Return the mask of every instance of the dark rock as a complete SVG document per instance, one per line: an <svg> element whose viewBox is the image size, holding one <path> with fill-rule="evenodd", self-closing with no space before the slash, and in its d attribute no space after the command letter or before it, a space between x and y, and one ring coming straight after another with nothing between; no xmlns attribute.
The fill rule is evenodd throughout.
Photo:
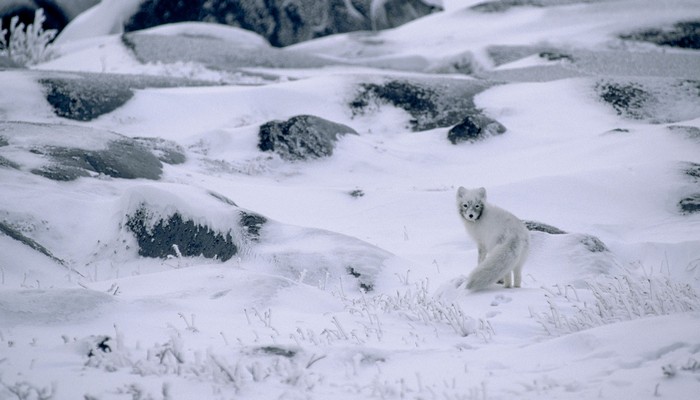
<svg viewBox="0 0 700 400"><path fill-rule="evenodd" d="M260 231L267 220L264 216L257 214L242 211L240 217L240 224L245 230L248 239L253 242L258 242L260 238Z"/></svg>
<svg viewBox="0 0 700 400"><path fill-rule="evenodd" d="M107 336L98 336L90 339L95 343L91 343L87 356L89 357L93 357L100 353L97 352L106 353L111 353L113 345L111 337Z"/></svg>
<svg viewBox="0 0 700 400"><path fill-rule="evenodd" d="M0 156L0 167L5 167L15 169L20 169L20 166L16 163L2 156Z"/></svg>
<svg viewBox="0 0 700 400"><path fill-rule="evenodd" d="M700 193L696 193L685 198L679 201L678 206L682 214L691 214L700 212Z"/></svg>
<svg viewBox="0 0 700 400"><path fill-rule="evenodd" d="M106 150L89 150L77 148L57 147L49 147L32 150L38 154L42 154L51 158L55 164L32 170L33 173L55 180L68 181L83 177L90 176L90 172L107 175L115 178L132 179L142 178L156 180L160 178L162 171L162 164L152 153L135 141L127 138L108 142Z"/></svg>
<svg viewBox="0 0 700 400"><path fill-rule="evenodd" d="M227 197L215 192L210 191L209 194L211 196L223 203L230 206L237 207L238 207L236 203L232 200Z"/></svg>
<svg viewBox="0 0 700 400"><path fill-rule="evenodd" d="M609 250L605 244L598 238L594 236L590 235L585 235L580 241L586 248L588 250L593 253L605 252L609 252Z"/></svg>
<svg viewBox="0 0 700 400"><path fill-rule="evenodd" d="M9 143L8 139L2 136L0 136L0 147L8 146L9 144Z"/></svg>
<svg viewBox="0 0 700 400"><path fill-rule="evenodd" d="M257 348L256 351L267 355L271 355L283 357L287 358L291 358L295 357L298 352L297 350L290 349L279 346L269 345L270 346L265 346Z"/></svg>
<svg viewBox="0 0 700 400"><path fill-rule="evenodd" d="M555 51L543 51L539 53L539 57L545 59L549 61L560 61L565 60L563 61L573 62L574 58L572 55Z"/></svg>
<svg viewBox="0 0 700 400"><path fill-rule="evenodd" d="M354 267L350 266L349 265L346 269L348 274L352 276L357 279L358 279L359 285L361 290L365 292L369 292L373 291L374 287L375 286L371 283L363 280L363 276L362 273L358 272Z"/></svg>
<svg viewBox="0 0 700 400"><path fill-rule="evenodd" d="M536 231L543 232L549 234L555 235L562 234L566 234L567 232L553 226L539 222L535 221L527 221L523 221L523 222L528 230L532 231Z"/></svg>
<svg viewBox="0 0 700 400"><path fill-rule="evenodd" d="M676 122L700 117L700 81L684 79L660 79L656 78L644 79L640 78L633 80L605 80L597 82L595 89L602 100L611 105L620 116L637 120L644 120L655 124Z"/></svg>
<svg viewBox="0 0 700 400"><path fill-rule="evenodd" d="M282 158L289 161L304 160L325 157L332 155L335 144L339 137L348 134L358 134L355 130L347 126L309 115L302 115L293 117L286 121L271 121L264 124L260 127L258 148L262 151L274 151Z"/></svg>
<svg viewBox="0 0 700 400"><path fill-rule="evenodd" d="M363 30L390 28L439 10L438 8L424 3L419 0L392 0L383 2L380 8L371 10L372 0L355 0L351 1L337 0L240 0L236 1L222 0L194 0L185 2L174 0L145 0L139 9L125 24L125 31L130 32L168 23L190 21L214 22L239 27L256 32L267 39L274 46L281 47L323 36L339 33Z"/></svg>
<svg viewBox="0 0 700 400"><path fill-rule="evenodd" d="M479 110L472 110L473 115L469 115L461 122L449 130L447 136L452 144L457 144L461 142L475 142L490 136L499 135L504 133L506 129L502 124L479 113Z"/></svg>
<svg viewBox="0 0 700 400"><path fill-rule="evenodd" d="M159 138L140 138L138 137L133 140L151 151L160 161L167 164L176 165L184 163L186 161L186 157L184 148L175 142Z"/></svg>
<svg viewBox="0 0 700 400"><path fill-rule="evenodd" d="M685 175L696 181L700 179L700 164L691 162L688 162L686 166L684 167L683 172Z"/></svg>
<svg viewBox="0 0 700 400"><path fill-rule="evenodd" d="M359 189L355 189L350 192L349 193L351 197L355 198L359 198L364 196L365 194L363 190Z"/></svg>
<svg viewBox="0 0 700 400"><path fill-rule="evenodd" d="M493 0L479 3L470 7L471 10L487 13L504 12L515 7L523 7L527 6L532 7L544 7L562 5L587 2L591 0Z"/></svg>
<svg viewBox="0 0 700 400"><path fill-rule="evenodd" d="M683 22L679 22L670 27L662 29L649 29L627 34L623 34L619 36L621 39L628 40L641 41L653 43L658 45L688 49L700 49L700 21L687 21Z"/></svg>
<svg viewBox="0 0 700 400"><path fill-rule="evenodd" d="M82 177L88 177L90 176L89 172L84 169L72 166L56 165L48 165L40 168L32 169L31 173L56 181L72 181Z"/></svg>
<svg viewBox="0 0 700 400"><path fill-rule="evenodd" d="M390 80L383 83L365 83L360 85L357 93L349 104L354 116L361 115L376 110L383 105L390 105L405 110L411 115L410 126L413 131L420 131L451 126L460 123L474 108L473 97L488 87L486 83L478 81L454 80L446 80L442 79L430 80Z"/></svg>
<svg viewBox="0 0 700 400"><path fill-rule="evenodd" d="M18 230L3 221L0 221L0 232L15 240L16 240L38 252L48 257L54 261L62 265L66 265L66 263L62 260L53 255L50 251L40 244L34 240L28 237Z"/></svg>
<svg viewBox="0 0 700 400"><path fill-rule="evenodd" d="M605 132L608 133L613 133L611 134L620 133L629 133L630 131L630 129L624 128L615 128Z"/></svg>
<svg viewBox="0 0 700 400"><path fill-rule="evenodd" d="M122 41L125 45L141 63L159 63L196 62L214 70L232 72L249 75L249 71L240 71L245 67L272 68L318 68L338 63L310 54L306 54L289 49L280 49L267 46L251 47L243 47L239 45L215 38L174 35L143 34L138 32L122 35Z"/></svg>
<svg viewBox="0 0 700 400"><path fill-rule="evenodd" d="M89 121L102 115L113 111L121 106L134 96L130 88L109 82L89 80L63 79L46 78L39 81L44 87L46 92L46 98L52 107L56 115L62 117L80 121Z"/></svg>
<svg viewBox="0 0 700 400"><path fill-rule="evenodd" d="M654 97L648 92L641 87L641 85L634 83L627 83L607 82L605 83L599 83L596 88L601 98L615 109L618 115L624 116L635 119L642 119L648 116L645 109L650 103L655 101Z"/></svg>
<svg viewBox="0 0 700 400"><path fill-rule="evenodd" d="M225 233L213 231L208 227L200 225L191 220L184 218L177 212L166 218L157 220L154 225L149 209L144 205L132 215L127 216L126 227L135 235L139 248L139 255L154 258L166 258L170 256L201 256L225 261L237 254L238 250L230 231Z"/></svg>
<svg viewBox="0 0 700 400"><path fill-rule="evenodd" d="M39 83L44 87L46 98L52 107L56 115L66 118L81 121L90 121L102 115L113 111L120 107L133 97L133 90L151 87L159 88L166 87L211 85L211 83L184 79L152 76L108 74L84 73L54 73L39 79Z"/></svg>

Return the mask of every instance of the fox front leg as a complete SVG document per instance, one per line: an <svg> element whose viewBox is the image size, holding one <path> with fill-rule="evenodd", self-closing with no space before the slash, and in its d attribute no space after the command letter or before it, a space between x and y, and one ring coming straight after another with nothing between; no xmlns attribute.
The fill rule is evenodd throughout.
<svg viewBox="0 0 700 400"><path fill-rule="evenodd" d="M481 245L478 245L478 263L481 264L484 260L486 258L487 252L485 246Z"/></svg>

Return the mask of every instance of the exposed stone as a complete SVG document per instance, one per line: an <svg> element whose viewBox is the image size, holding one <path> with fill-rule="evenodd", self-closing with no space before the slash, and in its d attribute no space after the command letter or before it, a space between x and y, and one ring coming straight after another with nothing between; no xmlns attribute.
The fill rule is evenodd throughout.
<svg viewBox="0 0 700 400"><path fill-rule="evenodd" d="M633 80L621 79L610 79L597 82L595 89L602 100L611 105L620 116L631 119L647 121L654 124L678 122L700 117L700 80L653 78L638 78Z"/></svg>
<svg viewBox="0 0 700 400"><path fill-rule="evenodd" d="M122 42L134 55L142 63L167 63L190 62L200 63L210 69L248 75L253 73L240 70L246 67L269 68L321 68L335 63L325 58L288 49L281 49L268 46L247 47L214 38L197 36L146 34L138 32L132 32L122 36Z"/></svg>
<svg viewBox="0 0 700 400"><path fill-rule="evenodd" d="M0 167L5 167L14 169L18 169L20 168L19 164L16 163L2 156L0 156Z"/></svg>
<svg viewBox="0 0 700 400"><path fill-rule="evenodd" d="M309 115L298 115L286 121L271 121L264 124L260 127L258 148L262 151L272 151L279 154L281 158L290 161L304 160L325 157L332 155L335 144L339 137L348 134L358 134L355 130L347 126Z"/></svg>
<svg viewBox="0 0 700 400"><path fill-rule="evenodd" d="M380 83L364 83L359 86L359 90L349 104L354 116L362 115L376 110L384 105L390 105L404 110L410 114L412 118L409 122L411 130L420 131L451 126L460 123L474 108L473 97L488 87L487 83L479 81L436 79L435 80L391 80Z"/></svg>
<svg viewBox="0 0 700 400"><path fill-rule="evenodd" d="M674 47L688 49L700 49L700 21L686 21L679 22L670 27L658 29L654 28L620 35L620 39L649 42L662 46Z"/></svg>
<svg viewBox="0 0 700 400"><path fill-rule="evenodd" d="M151 151L161 162L168 164L175 165L184 163L186 161L186 157L184 148L178 144L172 141L159 138L137 138L134 138L135 141Z"/></svg>
<svg viewBox="0 0 700 400"><path fill-rule="evenodd" d="M700 193L696 193L680 200L678 204L679 209L682 214L692 214L700 212Z"/></svg>
<svg viewBox="0 0 700 400"><path fill-rule="evenodd" d="M555 235L562 234L568 233L556 227L550 225L535 221L531 221L525 220L523 222L528 230L533 231L537 231Z"/></svg>
<svg viewBox="0 0 700 400"><path fill-rule="evenodd" d="M645 108L649 103L655 101L652 95L643 89L640 85L633 83L621 83L609 82L599 84L596 88L601 98L615 109L618 115L625 116L635 119L641 119L646 117Z"/></svg>
<svg viewBox="0 0 700 400"><path fill-rule="evenodd" d="M62 265L65 265L65 262L59 258L53 255L50 251L40 244L34 240L28 237L18 230L3 221L0 221L0 233L2 233L13 239L18 241L34 250L39 252L48 257L54 261Z"/></svg>
<svg viewBox="0 0 700 400"><path fill-rule="evenodd" d="M476 4L470 7L471 10L488 13L503 12L515 7L522 7L526 6L533 7L544 7L580 3L589 1L591 0L494 0L492 1L487 1Z"/></svg>
<svg viewBox="0 0 700 400"><path fill-rule="evenodd" d="M79 72L75 73L49 73L37 80L44 88L46 98L57 116L79 121L90 121L100 116L113 111L120 107L133 97L133 90L151 87L167 87L212 85L213 83L177 78L133 75L103 74Z"/></svg>
<svg viewBox="0 0 700 400"><path fill-rule="evenodd" d="M153 154L136 142L128 139L107 142L107 148L103 150L90 150L77 148L57 147L47 147L33 150L34 153L48 156L54 163L31 171L34 173L55 180L68 181L83 177L90 176L90 172L107 175L115 178L132 179L142 178L156 180L160 178L162 171L162 164Z"/></svg>
<svg viewBox="0 0 700 400"><path fill-rule="evenodd" d="M130 88L107 81L95 81L87 79L64 79L46 78L38 80L46 89L46 97L57 116L80 121L89 121L102 115L113 111L121 106L134 96Z"/></svg>
<svg viewBox="0 0 700 400"><path fill-rule="evenodd" d="M580 241L586 248L588 250L593 253L605 252L609 252L609 250L605 244L598 238L594 236L590 235L585 235Z"/></svg>
<svg viewBox="0 0 700 400"><path fill-rule="evenodd" d="M161 219L154 223L147 207L143 205L134 214L128 216L126 226L135 236L138 244L140 256L155 258L166 258L170 256L201 256L225 261L237 254L238 249L230 232L223 233L214 231L208 227L200 225L191 220L184 218L177 212L164 219Z"/></svg>
<svg viewBox="0 0 700 400"><path fill-rule="evenodd" d="M220 0L194 0L185 2L170 0L145 0L139 9L125 24L125 31L130 32L168 23L190 21L214 22L239 27L253 31L267 38L273 46L281 47L323 36L345 32L391 28L440 9L420 0L389 0L373 6L373 0L265 0L240 0L236 1Z"/></svg>
<svg viewBox="0 0 700 400"><path fill-rule="evenodd" d="M683 173L687 176L694 180L700 180L700 164L691 162L687 162L683 170Z"/></svg>
<svg viewBox="0 0 700 400"><path fill-rule="evenodd" d="M506 130L504 126L498 122L490 118L480 114L478 110L472 110L474 114L466 116L464 120L449 130L447 136L452 144L457 144L461 142L475 142L486 138L492 136L503 134Z"/></svg>
<svg viewBox="0 0 700 400"><path fill-rule="evenodd" d="M240 220L240 224L245 230L248 239L253 242L258 242L260 238L260 232L263 226L267 221L265 217L261 215L248 212L241 212Z"/></svg>

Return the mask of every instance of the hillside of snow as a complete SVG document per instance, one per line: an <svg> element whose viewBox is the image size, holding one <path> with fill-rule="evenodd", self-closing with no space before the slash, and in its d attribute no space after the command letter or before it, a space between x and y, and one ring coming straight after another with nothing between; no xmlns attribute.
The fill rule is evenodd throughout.
<svg viewBox="0 0 700 400"><path fill-rule="evenodd" d="M199 22L182 22L121 34L102 35L103 29L124 20L137 4L106 1L76 18L55 41L52 59L30 67L0 69L0 399L589 399L695 399L700 390L700 14L697 0L489 1L444 0L442 10L392 29L333 35L280 48L248 30ZM527 222L531 245L521 288L469 292L458 284L477 265L477 248L460 221L455 198L458 187L486 187L489 201Z"/></svg>

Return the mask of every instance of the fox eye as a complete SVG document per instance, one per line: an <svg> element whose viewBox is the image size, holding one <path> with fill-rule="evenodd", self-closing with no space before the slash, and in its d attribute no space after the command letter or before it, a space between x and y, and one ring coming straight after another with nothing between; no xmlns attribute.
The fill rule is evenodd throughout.
<svg viewBox="0 0 700 400"><path fill-rule="evenodd" d="M462 204L462 206L465 210L466 209L468 208L468 204Z"/></svg>
<svg viewBox="0 0 700 400"><path fill-rule="evenodd" d="M478 209L482 206L480 204L476 204L474 207L477 209Z"/></svg>

